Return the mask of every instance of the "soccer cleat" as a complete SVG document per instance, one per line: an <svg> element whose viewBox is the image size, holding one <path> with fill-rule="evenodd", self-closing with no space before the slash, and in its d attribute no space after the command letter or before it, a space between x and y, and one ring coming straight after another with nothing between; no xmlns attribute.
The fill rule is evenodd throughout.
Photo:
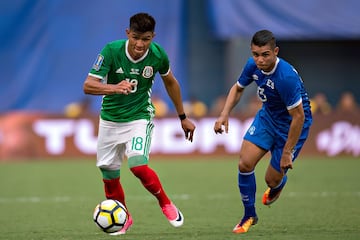
<svg viewBox="0 0 360 240"><path fill-rule="evenodd" d="M178 208L172 203L164 205L162 208L161 207L163 213L173 227L179 227L183 225L184 219L183 215L182 214Z"/></svg>
<svg viewBox="0 0 360 240"><path fill-rule="evenodd" d="M271 188L268 188L264 193L262 200L262 202L263 204L268 206L270 205L278 199L282 190L283 189L275 190L271 191Z"/></svg>
<svg viewBox="0 0 360 240"><path fill-rule="evenodd" d="M232 231L232 232L237 234L240 233L244 233L248 232L248 231L252 225L254 225L258 222L258 218L257 216L254 216L250 217L244 217L239 224L236 225Z"/></svg>
<svg viewBox="0 0 360 240"><path fill-rule="evenodd" d="M121 230L118 231L113 233L109 233L109 235L114 236L118 235L122 235L126 233L129 230L133 223L133 220L130 214L129 217L124 226Z"/></svg>

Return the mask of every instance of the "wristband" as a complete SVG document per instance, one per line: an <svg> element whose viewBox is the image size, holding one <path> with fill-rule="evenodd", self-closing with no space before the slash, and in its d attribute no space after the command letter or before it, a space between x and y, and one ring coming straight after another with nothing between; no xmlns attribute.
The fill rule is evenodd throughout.
<svg viewBox="0 0 360 240"><path fill-rule="evenodd" d="M181 114L179 115L178 115L181 121L182 120L186 119L186 114Z"/></svg>

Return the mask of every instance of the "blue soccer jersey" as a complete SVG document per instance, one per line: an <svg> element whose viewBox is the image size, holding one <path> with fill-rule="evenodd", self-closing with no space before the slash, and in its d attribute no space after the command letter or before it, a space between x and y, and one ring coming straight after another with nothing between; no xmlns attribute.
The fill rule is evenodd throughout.
<svg viewBox="0 0 360 240"><path fill-rule="evenodd" d="M257 67L253 58L249 58L237 82L241 87L245 87L254 81L258 85L257 93L263 104L261 111L265 111L264 115L265 115L274 127L280 128L287 132L291 122L291 117L288 112L288 111L302 103L303 105L305 116L304 128L310 126L312 121L309 98L305 89L303 82L294 67L281 58L277 58L276 64L274 68L271 72L265 72L257 68Z"/></svg>

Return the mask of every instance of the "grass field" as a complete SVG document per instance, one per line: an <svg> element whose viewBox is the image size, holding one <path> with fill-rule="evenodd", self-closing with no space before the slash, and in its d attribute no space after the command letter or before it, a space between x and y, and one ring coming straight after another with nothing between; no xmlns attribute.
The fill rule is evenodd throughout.
<svg viewBox="0 0 360 240"><path fill-rule="evenodd" d="M153 158L150 164L158 173L168 194L185 215L185 225L180 228L173 228L163 216L154 198L144 189L136 178L132 176L127 168L122 168L122 177L127 197L127 203L134 219L134 225L125 236L108 236L100 231L92 221L92 212L96 204L103 199L101 176L92 160L41 161L10 163L0 163L0 239L12 240L71 239L111 239L154 240L159 239L170 240L175 239L196 240L266 239L317 240L360 239L360 178L359 174L360 159L321 159L299 158L289 173L289 181L280 199L269 208L261 205L261 196L266 187L263 179L267 163L264 159L258 166L256 173L258 185L257 206L259 221L248 233L240 235L231 234L232 227L242 218L242 207L237 186L237 158L173 159L166 161Z"/></svg>

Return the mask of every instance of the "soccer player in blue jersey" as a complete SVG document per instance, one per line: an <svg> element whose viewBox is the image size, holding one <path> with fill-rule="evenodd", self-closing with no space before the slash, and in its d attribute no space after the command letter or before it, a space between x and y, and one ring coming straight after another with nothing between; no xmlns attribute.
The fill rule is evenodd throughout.
<svg viewBox="0 0 360 240"><path fill-rule="evenodd" d="M269 150L271 154L271 159L265 175L265 180L268 187L263 196L262 201L264 205L269 205L277 200L287 181L287 170L293 168L293 163L307 138L312 121L309 99L302 80L295 69L286 61L278 57L279 49L276 45L276 40L272 32L264 29L255 33L251 42L252 57L247 62L239 78L229 91L224 107L214 126L215 133L227 133L229 128L229 116L231 111L240 100L245 87L253 82L257 83L257 94L262 102L262 107L257 113L251 125L245 134L241 148L238 166L238 184L244 208L244 213L243 217L233 230L234 233L246 233L251 226L257 223L258 219L255 207L256 184L255 177L255 166Z"/></svg>

